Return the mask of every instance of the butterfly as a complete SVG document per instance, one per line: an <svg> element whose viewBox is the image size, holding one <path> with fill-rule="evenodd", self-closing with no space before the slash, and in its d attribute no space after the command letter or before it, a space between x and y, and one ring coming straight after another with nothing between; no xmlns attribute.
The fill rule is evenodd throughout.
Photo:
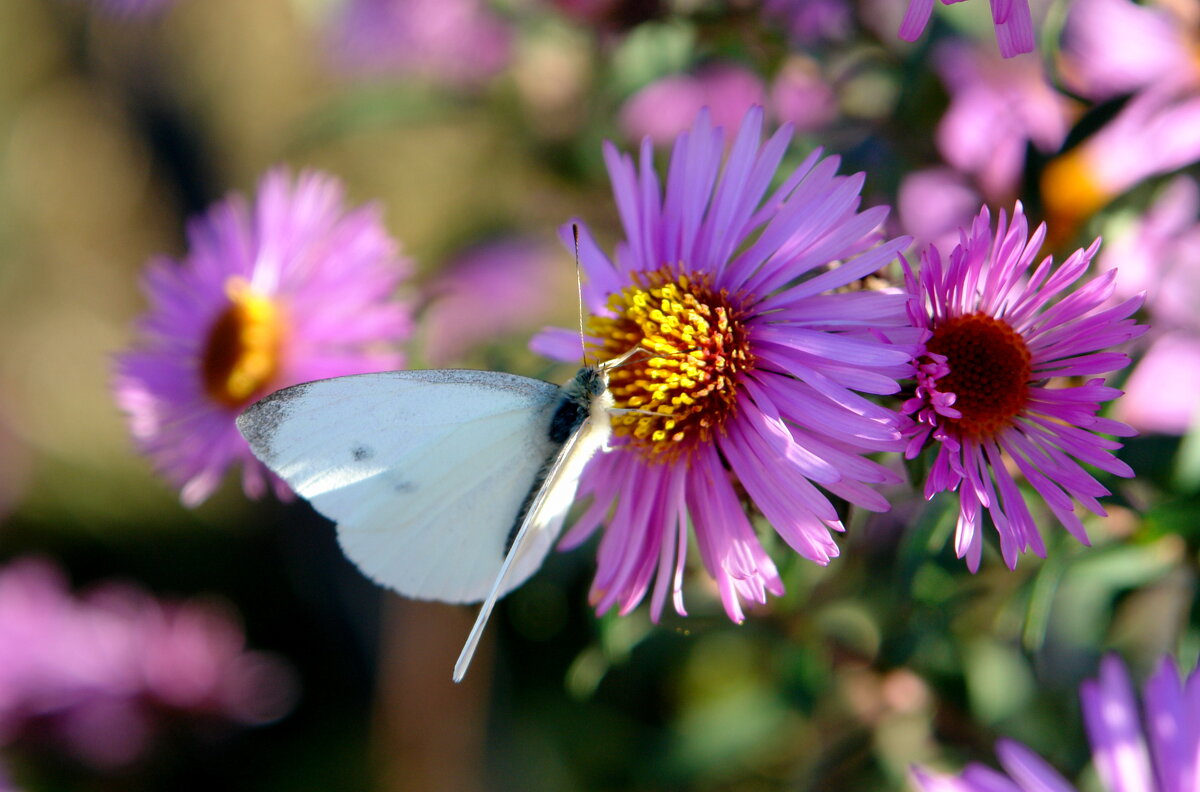
<svg viewBox="0 0 1200 792"><path fill-rule="evenodd" d="M610 415L618 410L608 389L609 371L643 349L635 347L619 357L583 368L564 386L506 373L468 370L412 370L353 375L300 384L272 393L243 411L236 423L255 456L322 514L335 522L342 551L372 580L405 596L456 603L483 603L452 674L456 682L463 678L497 600L535 573L561 529L588 460L607 446L612 433Z"/></svg>

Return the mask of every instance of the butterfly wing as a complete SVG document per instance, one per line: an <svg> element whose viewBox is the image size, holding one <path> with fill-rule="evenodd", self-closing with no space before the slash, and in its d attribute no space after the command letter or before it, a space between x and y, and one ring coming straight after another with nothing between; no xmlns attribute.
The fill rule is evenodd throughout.
<svg viewBox="0 0 1200 792"><path fill-rule="evenodd" d="M452 602L477 602L490 592L505 558L516 517L539 473L559 450L545 430L561 389L549 383L499 372L445 370L384 372L324 380L284 389L251 406L237 421L256 456L323 514L338 523L338 536L345 553L368 577L406 596ZM539 567L557 532L539 532L534 541L525 542L502 584L500 595L519 585Z"/></svg>

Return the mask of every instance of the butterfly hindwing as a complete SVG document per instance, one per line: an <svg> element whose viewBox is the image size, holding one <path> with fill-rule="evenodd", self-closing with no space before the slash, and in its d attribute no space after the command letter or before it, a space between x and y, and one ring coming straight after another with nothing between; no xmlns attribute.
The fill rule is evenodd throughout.
<svg viewBox="0 0 1200 792"><path fill-rule="evenodd" d="M256 455L319 511L337 523L343 551L372 579L409 597L471 603L483 599L497 576L514 529L514 520L543 467L555 458L558 447L547 435L549 416L559 398L560 388L537 380L495 372L445 370L387 372L324 380L282 390L251 406L237 422ZM539 566L554 537L548 534L528 543L505 578L504 591L517 587Z"/></svg>

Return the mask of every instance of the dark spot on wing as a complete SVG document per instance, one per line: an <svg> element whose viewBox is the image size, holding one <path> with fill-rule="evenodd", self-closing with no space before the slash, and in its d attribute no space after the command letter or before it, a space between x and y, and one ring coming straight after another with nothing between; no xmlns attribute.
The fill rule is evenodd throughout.
<svg viewBox="0 0 1200 792"><path fill-rule="evenodd" d="M360 444L355 446L352 450L353 459L357 462L369 460L374 457L375 453L374 449L369 446Z"/></svg>
<svg viewBox="0 0 1200 792"><path fill-rule="evenodd" d="M392 488L394 492L401 494L409 493L415 491L417 487L412 481L402 480L393 484Z"/></svg>

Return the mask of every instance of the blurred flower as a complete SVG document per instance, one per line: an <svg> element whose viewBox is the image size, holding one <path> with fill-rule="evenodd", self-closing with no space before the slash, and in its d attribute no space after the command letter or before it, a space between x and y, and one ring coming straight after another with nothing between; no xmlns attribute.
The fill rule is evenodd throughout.
<svg viewBox="0 0 1200 792"><path fill-rule="evenodd" d="M1010 226L1002 210L993 242L989 212L985 206L944 265L937 248L928 247L922 255L919 277L904 263L913 323L931 333L918 367L916 393L902 408L917 417L905 456L915 457L931 438L938 451L925 483L926 499L942 491L959 491L959 515L955 539L956 553L977 571L982 553L983 508L988 511L998 532L1003 560L1012 569L1020 553L1030 549L1044 557L1043 540L1009 469L1014 464L1062 524L1085 545L1089 540L1071 499L1097 514L1105 513L1095 497L1109 494L1075 459L1120 476L1133 476L1133 470L1107 452L1121 446L1094 433L1132 435L1129 426L1097 416L1101 403L1120 395L1099 377L1078 386L1049 388L1050 378L1092 376L1120 369L1130 362L1124 354L1102 351L1140 335L1146 328L1127 318L1140 306L1140 296L1114 306L1105 304L1113 293L1114 272L1109 271L1048 307L1048 303L1082 278L1100 243L1076 252L1054 271L1048 255L1031 274L1030 269L1046 235L1044 223L1029 239L1027 221L1018 202Z"/></svg>
<svg viewBox="0 0 1200 792"><path fill-rule="evenodd" d="M308 171L294 182L284 170L275 170L263 177L254 206L234 194L188 225L190 252L182 262L161 257L150 262L142 283L153 307L140 321L138 342L116 360L115 397L128 416L134 440L191 507L211 495L225 471L239 461L243 464L243 488L250 497L261 496L269 479L282 494L287 487L256 460L233 422L244 407L275 389L315 379L401 367L404 357L392 346L409 335L410 320L407 308L394 300L394 291L410 267L383 226L376 206L345 212L341 185L331 177Z"/></svg>
<svg viewBox="0 0 1200 792"><path fill-rule="evenodd" d="M990 0L992 18L1001 55L1006 58L1032 51L1034 46L1034 33L1029 0ZM901 39L912 42L919 38L927 24L932 12L934 0L910 0L898 34ZM943 4L948 5L961 0L942 0Z"/></svg>
<svg viewBox="0 0 1200 792"><path fill-rule="evenodd" d="M1144 91L1131 99L1114 119L1093 135L1048 163L1041 177L1041 192L1048 219L1056 228L1056 236L1062 240L1074 233L1085 220L1120 194L1147 178L1169 172L1200 159L1200 96L1168 88Z"/></svg>
<svg viewBox="0 0 1200 792"><path fill-rule="evenodd" d="M798 56L791 56L786 60L776 76L770 90L770 104L773 114L779 121L791 123L798 132L814 131L826 126L836 118L838 110L837 98L833 88L822 76L817 62Z"/></svg>
<svg viewBox="0 0 1200 792"><path fill-rule="evenodd" d="M226 611L202 603L163 603L129 584L109 583L81 598L72 595L60 572L46 561L23 559L0 568L0 746L49 739L51 748L63 747L80 760L97 767L113 767L135 762L146 754L169 715L223 720L249 724L278 719L290 708L294 693L293 673L282 661L263 653L246 651L241 630Z"/></svg>
<svg viewBox="0 0 1200 792"><path fill-rule="evenodd" d="M1196 772L1196 758L1200 748L1200 734L1196 721L1200 676L1194 671L1183 681L1174 660L1165 656L1143 690L1142 720L1134 690L1121 660L1111 655L1103 659L1098 678L1084 682L1079 695L1094 764L1104 789L1114 792L1133 790L1168 792L1196 792L1199 787ZM1074 787L1037 754L1021 743L1006 739L998 741L996 750L1004 774L979 764L968 765L959 776L939 776L915 767L912 778L921 792L1072 792Z"/></svg>
<svg viewBox="0 0 1200 792"><path fill-rule="evenodd" d="M1191 430L1200 414L1200 335L1188 333L1177 332L1160 335L1152 342L1125 384L1125 393L1114 411L1115 416L1140 432L1182 435Z"/></svg>
<svg viewBox="0 0 1200 792"><path fill-rule="evenodd" d="M903 295L862 290L831 294L830 290L856 283L894 259L908 239L877 245L886 207L858 212L863 175L836 177L837 159L812 154L767 195L792 133L786 126L761 145L762 108L753 108L743 122L721 171L725 134L704 112L676 142L663 195L654 168L652 146L644 140L639 165L608 144L605 155L626 239L609 260L583 225L579 226L591 354L604 361L639 346L649 352L610 372L610 389L618 408L638 411L614 418L613 451L593 459L581 482L580 494L594 496L592 505L562 542L575 547L605 522L591 598L598 611L631 611L652 587L651 617L658 619L669 591L682 615L682 576L690 519L704 566L715 580L728 617L743 620L742 599L760 603L784 587L741 503L744 492L797 554L823 565L839 553L830 532L844 530L836 510L817 486L870 510L886 510L888 502L868 485L896 481L895 475L862 454L901 447L896 415L854 392L895 393L896 379L908 372L913 348L889 345L878 328L903 326ZM549 331L535 339L534 348L564 361L581 359L577 331Z"/></svg>
<svg viewBox="0 0 1200 792"><path fill-rule="evenodd" d="M1098 262L1101 268L1117 270L1115 288L1118 295L1132 295L1144 292L1146 306L1153 316L1155 328L1183 329L1200 336L1200 317L1196 314L1200 301L1200 188L1192 177L1179 176L1160 191L1147 211L1105 234L1108 241Z"/></svg>
<svg viewBox="0 0 1200 792"><path fill-rule="evenodd" d="M334 59L343 69L368 73L415 75L449 83L470 84L492 76L507 64L510 54L510 33L506 23L490 12L481 0L346 0L332 24L330 39Z"/></svg>
<svg viewBox="0 0 1200 792"><path fill-rule="evenodd" d="M1059 60L1064 80L1073 91L1092 100L1102 100L1156 86L1193 83L1200 78L1200 65L1195 56L1196 42L1186 33L1193 25L1174 17L1168 5L1143 5L1127 0L1075 0L1070 7L1062 36L1062 47Z"/></svg>
<svg viewBox="0 0 1200 792"><path fill-rule="evenodd" d="M810 46L822 40L843 40L850 34L853 24L853 11L847 0L765 0L763 7L763 16L777 21L784 26L792 43Z"/></svg>
<svg viewBox="0 0 1200 792"><path fill-rule="evenodd" d="M950 168L941 167L908 172L902 179L897 196L897 211L902 229L914 237L918 249L932 243L946 253L958 242L960 228L969 224L981 203L981 197L962 174Z"/></svg>
<svg viewBox="0 0 1200 792"><path fill-rule="evenodd" d="M116 17L147 17L161 12L176 2L176 0L88 0L92 6L100 11Z"/></svg>
<svg viewBox="0 0 1200 792"><path fill-rule="evenodd" d="M546 244L530 238L511 237L470 248L448 263L430 283L427 289L429 304L422 322L425 340L422 347L430 366L441 367L461 362L463 356L474 346L491 342L517 330L543 325L548 312L558 296L547 284L555 280L556 269L571 275L573 292L574 275L569 261L562 258L557 248L551 250Z"/></svg>
<svg viewBox="0 0 1200 792"><path fill-rule="evenodd" d="M1020 181L1029 143L1046 154L1059 150L1064 140L1070 123L1071 106L1050 84L1040 59L1001 60L961 41L952 41L938 47L934 56L936 68L950 94L950 103L937 128L936 139L939 150L947 162L965 173L975 176L985 195L992 201L1007 201L1013 198Z"/></svg>
<svg viewBox="0 0 1200 792"><path fill-rule="evenodd" d="M1113 228L1099 262L1101 267L1116 270L1115 290L1119 296L1145 292L1145 303L1158 336L1153 340L1125 384L1126 394L1116 406L1115 415L1141 432L1186 433L1196 420L1200 387L1200 320L1195 307L1200 304L1200 189L1192 178L1180 175L1159 192L1149 210L1127 223L1112 222Z"/></svg>
<svg viewBox="0 0 1200 792"><path fill-rule="evenodd" d="M735 129L750 107L764 103L765 89L762 81L750 70L731 63L717 63L702 67L693 75L671 75L651 83L629 98L618 114L621 130L631 139L648 138L656 144L668 144L690 126L702 108L706 108L717 125L729 130Z"/></svg>

